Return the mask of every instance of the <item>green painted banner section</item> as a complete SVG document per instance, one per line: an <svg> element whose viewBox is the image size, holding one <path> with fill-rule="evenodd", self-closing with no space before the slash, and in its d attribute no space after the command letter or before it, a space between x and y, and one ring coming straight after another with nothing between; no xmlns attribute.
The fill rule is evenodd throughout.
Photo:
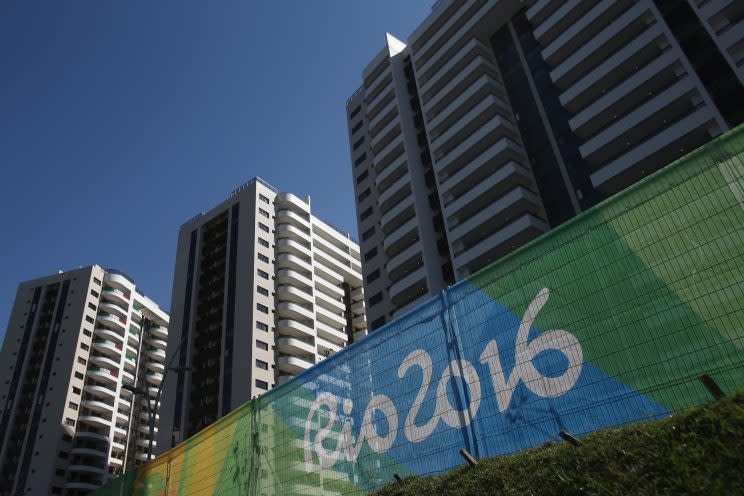
<svg viewBox="0 0 744 496"><path fill-rule="evenodd" d="M434 473L461 463L456 447L465 446L482 456L506 453L555 438L558 427L569 426L577 434L617 423L654 418L710 399L697 375L710 373L727 392L744 386L744 126L726 134L509 255L376 332L291 381L246 404L161 457L106 484L95 495L207 495L364 494L400 475ZM529 328L532 344L552 334L580 343L580 374L559 393L537 394L524 383L506 381L518 368L516 331L541 293L546 296ZM404 355L418 346L434 358L430 368L435 376L414 418L413 428L422 428L431 417L433 428L415 442L411 442L408 420L424 367L409 375L399 369ZM449 405L460 410L475 402L473 373L479 376L480 411L471 411L471 424L449 428L432 416L441 397L454 398ZM495 407L499 374L485 368L484 347L497 341L505 386L513 396L506 410ZM398 434L388 446L364 440L362 412L369 413L374 430L364 435L384 438L394 409ZM439 375L456 372L469 377L466 388L445 384L444 395L435 396ZM552 344L553 358L527 357L527 361L552 365L569 360L569 345ZM328 406L318 406L323 394L338 399L338 415ZM324 429L327 435L314 449L309 447ZM334 457L322 469L319 452ZM368 405L377 394L378 411ZM463 364L473 367L468 376Z"/></svg>

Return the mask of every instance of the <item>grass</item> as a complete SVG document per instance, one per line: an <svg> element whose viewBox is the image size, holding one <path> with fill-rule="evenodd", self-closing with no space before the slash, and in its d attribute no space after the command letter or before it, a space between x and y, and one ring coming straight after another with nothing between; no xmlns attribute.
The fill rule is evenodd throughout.
<svg viewBox="0 0 744 496"><path fill-rule="evenodd" d="M667 419L602 430L582 438L582 446L573 446L565 442L554 442L512 455L482 459L476 467L463 466L440 476L406 477L401 484L394 481L374 494L378 496L447 495L664 495L702 494L707 495L727 495L744 494L744 391L721 400L680 412Z"/></svg>

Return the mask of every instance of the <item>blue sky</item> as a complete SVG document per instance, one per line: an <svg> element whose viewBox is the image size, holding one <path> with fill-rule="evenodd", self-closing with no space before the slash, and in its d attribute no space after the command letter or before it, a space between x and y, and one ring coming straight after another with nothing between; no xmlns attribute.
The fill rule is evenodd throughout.
<svg viewBox="0 0 744 496"><path fill-rule="evenodd" d="M124 270L161 306L169 308L177 230L186 219L223 201L232 189L258 175L281 189L312 197L314 214L356 235L351 171L344 104L361 82L361 70L384 45L386 30L404 40L429 13L432 1L395 0L231 1L128 1L124 2L11 0L0 2L0 203L6 224L0 250L0 332L3 337L19 281L95 263Z"/></svg>

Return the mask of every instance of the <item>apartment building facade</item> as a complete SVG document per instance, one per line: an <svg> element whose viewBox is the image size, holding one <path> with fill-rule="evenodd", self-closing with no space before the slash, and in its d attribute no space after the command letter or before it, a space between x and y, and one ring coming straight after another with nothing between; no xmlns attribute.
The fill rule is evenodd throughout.
<svg viewBox="0 0 744 496"><path fill-rule="evenodd" d="M178 371L167 376L163 399L164 409L160 439L162 451L189 437L252 398L289 379L366 334L366 323L358 244L349 236L312 215L310 201L279 190L256 177L234 191L225 202L185 223L180 229L174 277L169 357L174 356Z"/></svg>
<svg viewBox="0 0 744 496"><path fill-rule="evenodd" d="M371 331L430 296L494 261L743 121L744 107L729 103L744 101L744 4L735 1L563 0L440 0L405 44L388 34L386 45L363 71L363 85L347 100L347 115L369 325Z"/></svg>
<svg viewBox="0 0 744 496"><path fill-rule="evenodd" d="M0 356L3 366L0 378L0 401L5 405L0 422L0 495L35 494L87 494L115 476L148 460L147 447L149 436L147 419L163 376L169 317L122 272L95 265L24 282L19 285ZM123 386L127 384L148 391L146 396L135 395Z"/></svg>

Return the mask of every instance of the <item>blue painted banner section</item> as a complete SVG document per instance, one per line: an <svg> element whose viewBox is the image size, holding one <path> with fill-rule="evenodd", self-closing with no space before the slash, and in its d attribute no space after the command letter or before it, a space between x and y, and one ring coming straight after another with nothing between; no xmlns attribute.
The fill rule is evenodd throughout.
<svg viewBox="0 0 744 496"><path fill-rule="evenodd" d="M466 296L450 309L445 295L433 301L345 351L344 361L329 359L300 376L314 401L302 423L295 424L293 432L305 442L305 459L308 473L326 468L345 475L363 489L371 490L393 474L427 474L445 471L463 463L458 451L463 447L478 457L506 454L559 438L559 430L583 433L608 426L667 415L668 410L583 360L580 342L567 330L539 330L530 324L549 300L549 289L536 294L522 315L517 315L472 286L463 291ZM462 317L456 309L477 305L479 323ZM479 344L462 350L458 325L468 328L468 342Z"/></svg>

